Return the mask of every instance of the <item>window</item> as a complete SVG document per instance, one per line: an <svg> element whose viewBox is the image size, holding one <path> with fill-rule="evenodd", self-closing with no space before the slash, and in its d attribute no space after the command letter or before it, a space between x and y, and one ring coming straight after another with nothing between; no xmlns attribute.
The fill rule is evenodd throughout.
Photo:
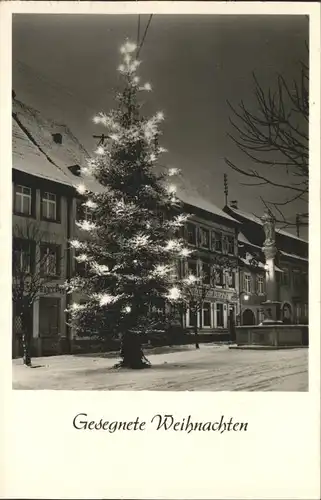
<svg viewBox="0 0 321 500"><path fill-rule="evenodd" d="M190 302L189 307L189 326L197 326L197 310L196 303L194 302Z"/></svg>
<svg viewBox="0 0 321 500"><path fill-rule="evenodd" d="M303 313L305 318L308 318L309 314L309 308L307 303L306 302L303 306Z"/></svg>
<svg viewBox="0 0 321 500"><path fill-rule="evenodd" d="M209 248L209 243L210 245L209 238L209 230L204 228L200 228L200 244L202 247Z"/></svg>
<svg viewBox="0 0 321 500"><path fill-rule="evenodd" d="M235 250L235 244L234 237L232 236L227 236L226 239L227 249L227 253L229 254L233 254L234 256Z"/></svg>
<svg viewBox="0 0 321 500"><path fill-rule="evenodd" d="M87 262L79 261L76 258L74 259L75 263L75 274L79 275L80 276L86 276L87 272ZM76 252L76 255L82 253L80 252Z"/></svg>
<svg viewBox="0 0 321 500"><path fill-rule="evenodd" d="M212 249L219 252L222 252L222 233L221 233L217 231L213 231L212 234Z"/></svg>
<svg viewBox="0 0 321 500"><path fill-rule="evenodd" d="M57 220L57 199L56 194L51 193L47 192L43 192L45 193L42 193L41 204L41 215L43 219L45 219L55 221Z"/></svg>
<svg viewBox="0 0 321 500"><path fill-rule="evenodd" d="M223 309L223 304L221 303L216 303L216 327L222 327L224 326Z"/></svg>
<svg viewBox="0 0 321 500"><path fill-rule="evenodd" d="M188 260L188 275L192 274L190 275L198 276L198 270L197 261L192 260Z"/></svg>
<svg viewBox="0 0 321 500"><path fill-rule="evenodd" d="M205 262L203 262L202 265L202 278L203 284L211 285L211 268L209 263Z"/></svg>
<svg viewBox="0 0 321 500"><path fill-rule="evenodd" d="M209 302L204 302L203 304L203 308L202 312L203 316L203 326L206 327L211 327L211 303Z"/></svg>
<svg viewBox="0 0 321 500"><path fill-rule="evenodd" d="M228 288L235 288L235 272L233 271L228 271L226 274L226 283Z"/></svg>
<svg viewBox="0 0 321 500"><path fill-rule="evenodd" d="M18 184L15 188L14 209L15 213L20 214L27 215L31 215L32 211L32 192L31 188L19 185Z"/></svg>
<svg viewBox="0 0 321 500"><path fill-rule="evenodd" d="M296 269L294 269L293 272L293 284L295 288L299 288L301 285L301 275L300 270Z"/></svg>
<svg viewBox="0 0 321 500"><path fill-rule="evenodd" d="M189 244L196 245L196 227L194 224L188 223L187 226L187 240Z"/></svg>
<svg viewBox="0 0 321 500"><path fill-rule="evenodd" d="M60 273L60 247L56 245L41 244L40 249L40 271L42 276L58 276Z"/></svg>
<svg viewBox="0 0 321 500"><path fill-rule="evenodd" d="M60 298L44 297L40 297L39 302L39 332L41 337L55 336L59 334L60 304Z"/></svg>
<svg viewBox="0 0 321 500"><path fill-rule="evenodd" d="M235 251L234 244L234 237L232 236L227 235L223 235L222 238L223 247L222 250L225 254L226 253L234 255Z"/></svg>
<svg viewBox="0 0 321 500"><path fill-rule="evenodd" d="M165 312L165 300L160 298L161 299L157 300L157 303L150 306L150 308L151 314L153 314L155 316L163 315ZM175 309L173 308L170 310L174 313L175 313Z"/></svg>
<svg viewBox="0 0 321 500"><path fill-rule="evenodd" d="M250 293L252 292L252 278L251 274L244 274L244 287L243 287L245 292Z"/></svg>
<svg viewBox="0 0 321 500"><path fill-rule="evenodd" d="M53 133L53 135L52 133L53 141L57 144L62 144L62 134L60 133Z"/></svg>
<svg viewBox="0 0 321 500"><path fill-rule="evenodd" d="M31 272L32 268L33 245L29 241L21 239L14 239L13 246L13 261L12 263L14 272L26 273L27 274Z"/></svg>
<svg viewBox="0 0 321 500"><path fill-rule="evenodd" d="M303 286L307 286L308 284L308 273L304 272L302 274L302 284Z"/></svg>
<svg viewBox="0 0 321 500"><path fill-rule="evenodd" d="M215 272L215 285L218 286L223 286L224 282L224 275L223 270L219 269L216 269Z"/></svg>
<svg viewBox="0 0 321 500"><path fill-rule="evenodd" d="M87 206L83 204L85 203L81 200L77 200L77 220L93 221L93 215L92 210Z"/></svg>
<svg viewBox="0 0 321 500"><path fill-rule="evenodd" d="M260 275L258 276L257 277L257 293L260 294L264 294L264 277Z"/></svg>

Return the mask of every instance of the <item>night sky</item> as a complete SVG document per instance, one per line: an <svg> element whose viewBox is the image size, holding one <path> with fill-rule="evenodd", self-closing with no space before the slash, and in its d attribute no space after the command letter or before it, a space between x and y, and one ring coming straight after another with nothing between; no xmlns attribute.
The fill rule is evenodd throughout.
<svg viewBox="0 0 321 500"><path fill-rule="evenodd" d="M255 110L252 74L253 70L264 87L274 87L277 73L281 73L289 83L299 75L300 61L307 62L308 20L305 16L281 16L155 15L152 19L140 56L143 63L140 68L141 79L152 84L154 92L144 95L146 112L164 111L166 116L162 145L170 150L163 158L167 165L182 168L185 186L222 208L224 203L223 174L229 175L229 200L238 199L241 209L260 215L264 212L259 196L275 201L284 199L285 193L265 188L252 188L240 186L240 182L248 181L228 168L223 159L227 157L243 169L252 166L245 156L237 150L227 135L231 130L227 100L235 105L243 99L250 109ZM138 15L29 15L13 15L13 85L18 99L42 112L44 116L66 123L90 152L96 147L92 135L104 131L93 124L91 119L98 111L108 111L113 105L112 92L119 82L119 75L116 69L119 63L119 47L127 36L136 42ZM300 203L287 208L287 214L294 220L296 211L307 211ZM149 16L141 16L141 37L148 20Z"/></svg>

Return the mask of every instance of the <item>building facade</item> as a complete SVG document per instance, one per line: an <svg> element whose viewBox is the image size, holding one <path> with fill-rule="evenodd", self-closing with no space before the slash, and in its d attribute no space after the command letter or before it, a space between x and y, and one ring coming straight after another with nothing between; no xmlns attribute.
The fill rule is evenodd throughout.
<svg viewBox="0 0 321 500"><path fill-rule="evenodd" d="M79 166L85 163L88 154L67 128L48 120L43 119L38 112L14 99L13 106L13 162L12 185L13 207L13 286L15 286L16 271L15 266L32 271L42 282L32 306L33 355L42 355L74 352L78 340L68 325L66 309L71 301L82 299L66 293L62 286L66 280L81 270L68 243L72 239L81 239L81 233L76 224L77 219L90 219L90 213L85 213L75 187L79 182ZM182 326L188 332L193 332L196 324L200 334L212 334L217 338L231 338L234 324L258 324L263 320L261 306L265 299L265 265L262 251L264 233L261 221L229 205L222 210L215 205L182 192L177 193L184 205L184 210L192 215L182 234L192 252L189 258L179 262L179 272L182 277L194 276L198 278L203 291L200 307L195 308L195 301L200 298L192 296L181 318ZM282 316L285 321L295 323L308 321L308 242L283 231L278 231L276 237L278 252L276 264L279 299L282 305ZM20 345L21 323L13 302L13 355L18 356L21 352ZM93 190L102 189L98 184L91 186ZM81 339L82 343L92 343L91 339Z"/></svg>
<svg viewBox="0 0 321 500"><path fill-rule="evenodd" d="M66 309L71 301L82 299L67 294L62 286L76 271L81 272L80 265L74 258L74 252L67 243L72 239L78 239L82 237L75 221L91 216L83 212L75 187L79 182L79 167L86 159L86 154L67 128L45 119L35 110L14 99L13 104L13 165L12 182L13 204L13 257L14 264L33 272L41 281L36 300L32 304L33 355L43 355L73 351L78 340L68 325ZM185 210L193 215L184 232L184 236L193 252L192 258L180 263L182 274L192 273L203 278L203 284L207 289L200 309L194 315L188 307L182 319L184 329L192 330L195 320L203 333L227 333L231 314L235 318L237 310L238 278L236 270L238 222L213 204L204 204L202 200L190 205L188 193L184 200ZM21 322L13 302L13 355L20 355ZM213 264L221 256L233 262L234 270L218 269L214 272ZM96 185L91 187L97 190L102 188ZM12 269L14 278L18 269Z"/></svg>
<svg viewBox="0 0 321 500"><path fill-rule="evenodd" d="M263 320L263 316L261 304L266 300L265 279L266 272L264 256L262 250L265 238L262 221L258 218L239 209L234 205L224 206L224 211L240 222L239 245L240 280L239 298L240 304L240 314L238 320L239 324L258 324ZM299 324L308 324L308 242L282 229L276 229L276 244L277 250L276 261L277 299L281 304L281 319L286 323Z"/></svg>
<svg viewBox="0 0 321 500"><path fill-rule="evenodd" d="M196 324L200 333L207 334L225 335L229 333L230 321L235 325L238 303L238 293L239 283L237 259L238 249L237 239L238 235L238 222L211 203L201 207L184 203L185 212L193 214L185 228L184 238L193 252L189 258L182 263L181 277L195 276L198 280L195 286L195 292L191 291L191 299L183 319L183 325L189 331L193 331ZM197 305L201 298L202 303Z"/></svg>

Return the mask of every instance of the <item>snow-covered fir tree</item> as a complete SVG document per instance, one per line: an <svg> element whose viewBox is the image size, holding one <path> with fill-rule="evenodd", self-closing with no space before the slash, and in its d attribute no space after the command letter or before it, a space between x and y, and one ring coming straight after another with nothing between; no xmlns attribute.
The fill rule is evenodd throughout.
<svg viewBox="0 0 321 500"><path fill-rule="evenodd" d="M92 221L84 220L77 224L89 236L82 241L74 240L70 244L77 251L76 259L85 265L87 273L73 277L67 285L70 293L77 292L86 298L86 303L73 303L69 310L72 324L80 334L98 336L103 338L108 336L121 338L121 366L140 368L147 365L141 346L145 335L153 329L155 318L154 309L158 310L157 321L166 319L166 311L163 307L164 301L179 301L182 294L180 284L171 264L175 259L186 258L190 252L178 235L178 231L185 223L188 216L182 212L175 193L175 186L171 182L171 178L178 174L178 170L172 168L160 173L156 168L158 157L166 151L159 143L161 133L159 126L165 117L161 111L150 117L142 115L139 95L143 92L151 92L150 83L141 84L137 71L140 63L135 57L137 46L128 41L120 48L122 61L118 69L122 78L122 90L116 94L116 107L107 114L101 113L94 118L94 122L107 128L107 142L99 146L94 156L82 170L82 174L99 182L104 188L99 193L90 191L85 181L76 187L83 198L83 204L93 213Z"/></svg>

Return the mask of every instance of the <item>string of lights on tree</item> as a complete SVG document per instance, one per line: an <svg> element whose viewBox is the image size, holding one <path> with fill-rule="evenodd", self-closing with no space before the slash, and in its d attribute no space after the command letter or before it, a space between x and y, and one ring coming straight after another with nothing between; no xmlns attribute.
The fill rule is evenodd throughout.
<svg viewBox="0 0 321 500"><path fill-rule="evenodd" d="M164 119L164 113L160 110L150 117L143 116L138 98L142 92L152 92L151 83L142 83L137 72L141 62L134 57L137 45L128 41L120 49L122 61L118 68L124 87L116 95L117 106L108 113L99 113L93 118L94 124L107 129L106 140L99 144L94 155L81 170L81 175L85 180L75 187L83 200L83 206L92 213L92 220L81 220L76 223L86 238L73 239L70 243L76 254L75 259L86 267L86 275L77 274L66 285L69 292L87 296L85 303L73 302L68 310L75 328L82 333L102 335L106 328L111 333L148 330L148 311L161 300L176 302L183 299L184 283L189 284L196 282L197 278L191 274L182 280L174 271L173 262L178 259L186 259L192 252L178 233L189 218L189 214L184 214L171 179L180 174L179 169L171 167L161 172L156 169L158 158L167 151L160 143L161 134L160 125ZM91 190L90 186L93 179L103 187L99 192Z"/></svg>

